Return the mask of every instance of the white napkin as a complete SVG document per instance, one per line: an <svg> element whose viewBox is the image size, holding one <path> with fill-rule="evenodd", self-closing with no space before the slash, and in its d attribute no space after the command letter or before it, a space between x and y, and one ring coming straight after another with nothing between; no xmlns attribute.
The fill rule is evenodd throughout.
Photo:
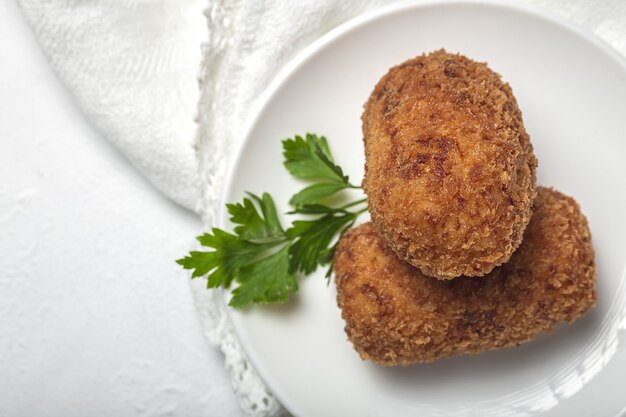
<svg viewBox="0 0 626 417"><path fill-rule="evenodd" d="M80 106L107 138L119 148L157 188L172 199L200 213L209 225L213 223L217 212L223 176L232 149L258 96L287 61L323 33L366 10L394 0L263 0L205 0L208 37L201 60L199 44L205 39L200 11L204 0L18 0L42 47L60 77L74 94ZM206 290L202 281L195 281L193 287L199 313L209 341L224 352L235 391L246 414L253 416L277 416L287 414L264 385L248 362L226 316L220 292ZM517 0L547 9L590 30L626 55L626 2L622 0L587 1L583 0ZM199 67L200 71L200 100L196 108L198 94L195 76ZM192 122L197 110L198 118L197 132Z"/></svg>
<svg viewBox="0 0 626 417"><path fill-rule="evenodd" d="M194 144L196 126L193 119L197 108L198 94L197 75L201 58L201 43L206 40L206 24L201 12L205 4L203 0L17 0L47 57L61 79L73 94L80 108L92 122L161 192L186 207L197 211L199 207L199 178Z"/></svg>

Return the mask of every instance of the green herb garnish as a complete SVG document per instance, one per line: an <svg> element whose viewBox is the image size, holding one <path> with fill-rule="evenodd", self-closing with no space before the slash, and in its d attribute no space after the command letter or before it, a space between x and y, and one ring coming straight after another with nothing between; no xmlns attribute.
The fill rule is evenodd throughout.
<svg viewBox="0 0 626 417"><path fill-rule="evenodd" d="M229 305L238 308L245 307L252 303L267 303L284 302L289 295L298 291L296 275L300 273L307 275L315 271L318 266L329 265L326 277L330 277L337 238L352 226L360 214L367 210L362 206L367 200L361 199L336 207L323 203L330 197L347 188L361 189L351 184L341 168L335 164L326 139L313 134L308 134L303 138L299 136L283 141L284 166L293 177L315 182L294 195L289 202L293 210L287 214L308 216L303 220L296 220L285 230L281 224L272 197L266 193L259 197L251 193L241 203L227 204L230 220L235 226L232 233L215 228L197 238L200 243L212 251L192 251L184 258L176 261L186 269L193 270L192 278L208 275L208 288L229 287L234 280L239 286L233 290Z"/></svg>

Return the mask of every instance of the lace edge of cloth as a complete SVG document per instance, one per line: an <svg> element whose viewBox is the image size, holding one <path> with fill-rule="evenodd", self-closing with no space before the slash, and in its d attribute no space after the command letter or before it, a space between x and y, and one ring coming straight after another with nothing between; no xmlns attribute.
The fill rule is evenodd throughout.
<svg viewBox="0 0 626 417"><path fill-rule="evenodd" d="M228 64L227 50L231 45L235 26L229 16L235 16L236 11L244 5L244 1L238 0L223 2L211 0L204 12L209 30L208 40L202 47L202 63L198 77L201 92L196 119L198 129L196 139L197 159L202 185L201 211L204 224L213 224L217 221L219 209L219 199L222 191L227 162L234 140L232 133L222 122L214 117L215 101L211 98L223 93L217 80ZM245 415L252 417L286 417L290 415L268 389L249 361L227 315L223 290L206 291L206 278L199 278L191 281L191 290L205 335L210 344L220 349L224 355L225 367L230 376L234 392ZM217 141L213 132L225 132Z"/></svg>

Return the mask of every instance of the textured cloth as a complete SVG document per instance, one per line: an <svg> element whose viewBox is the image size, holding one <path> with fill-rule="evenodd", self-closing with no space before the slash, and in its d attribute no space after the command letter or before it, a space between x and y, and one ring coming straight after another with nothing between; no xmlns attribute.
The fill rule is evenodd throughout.
<svg viewBox="0 0 626 417"><path fill-rule="evenodd" d="M164 194L201 214L209 226L215 223L224 174L232 150L259 95L283 66L300 51L325 32L364 11L394 1L386 0L305 0L296 2L285 0L250 1L240 0L146 0L82 0L18 0L42 47L60 77L74 94L80 106L108 140L115 144ZM221 291L207 291L201 279L192 283L200 317L209 341L223 351L236 393L244 411L251 416L284 416L287 412L273 397L248 362L226 316ZM538 6L590 30L626 56L626 2L619 0L588 1L584 0L522 0L527 4ZM209 35L201 59L199 45L207 33L199 28L200 8L204 6ZM196 76L200 67L200 95L198 108ZM192 124L197 108L197 132Z"/></svg>
<svg viewBox="0 0 626 417"><path fill-rule="evenodd" d="M197 211L199 207L199 178L194 144L196 126L193 119L198 99L197 75L201 58L201 44L206 38L206 26L201 12L206 3L201 0L17 0L45 54L58 75L73 94L80 108L105 137L119 149L161 192L186 207Z"/></svg>

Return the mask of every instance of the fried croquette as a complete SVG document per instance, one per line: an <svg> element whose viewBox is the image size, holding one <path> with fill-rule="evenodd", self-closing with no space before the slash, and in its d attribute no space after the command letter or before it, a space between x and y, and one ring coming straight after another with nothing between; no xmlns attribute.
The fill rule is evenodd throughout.
<svg viewBox="0 0 626 417"><path fill-rule="evenodd" d="M485 64L440 50L429 54L419 56L391 69L378 83L367 102L362 116L366 161L363 186L366 193L373 224L399 257L417 267L425 274L441 279L451 279L461 275L481 276L507 261L521 242L524 230L530 220L532 202L535 195L535 174L537 163L529 137L523 126L522 116L510 87Z"/></svg>
<svg viewBox="0 0 626 417"><path fill-rule="evenodd" d="M416 268L398 258L370 222L351 230L342 237L335 255L334 268L336 279L338 304L342 311L347 335L362 358L385 366L406 365L419 362L429 362L452 355L471 354L520 344L529 341L541 332L549 332L555 324L565 321L571 322L591 309L596 302L594 253L587 221L575 200L551 189L539 187L533 216L526 230L524 241L508 263L496 268L484 278L464 277L449 281L436 280L423 274Z"/></svg>

